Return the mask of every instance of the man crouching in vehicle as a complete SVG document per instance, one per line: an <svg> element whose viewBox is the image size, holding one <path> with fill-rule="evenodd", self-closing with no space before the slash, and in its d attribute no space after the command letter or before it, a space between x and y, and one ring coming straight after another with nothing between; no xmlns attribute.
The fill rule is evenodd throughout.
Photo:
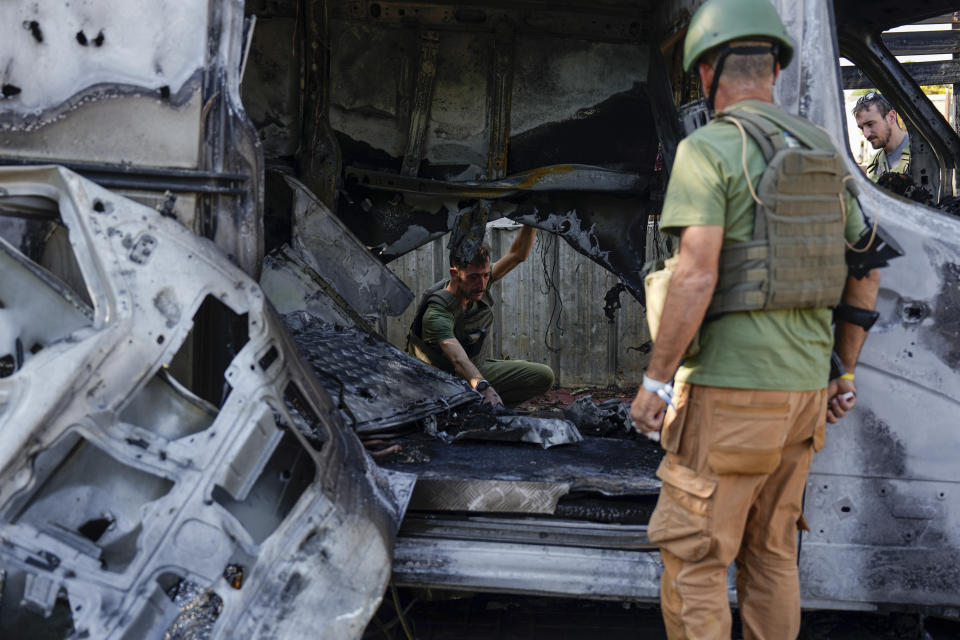
<svg viewBox="0 0 960 640"><path fill-rule="evenodd" d="M554 374L550 366L519 360L494 360L489 358L490 346L488 332L493 320L493 300L489 288L530 256L535 236L535 228L524 226L505 255L491 265L490 246L483 242L471 260L465 262L457 258L455 250L450 253L450 278L434 285L424 293L408 334L407 352L425 362L467 380L473 388L482 394L486 403L496 407L502 405L513 407L550 389L554 381Z"/></svg>
<svg viewBox="0 0 960 640"><path fill-rule="evenodd" d="M861 278L850 276L844 259L849 245L870 234L854 198L847 192L849 180L843 158L822 130L772 104L772 88L781 68L790 63L794 46L769 0L709 0L693 15L684 44L684 68L696 71L717 116L679 144L663 207L661 228L680 237L679 251L672 264L653 352L630 412L638 431L659 433L666 454L657 472L663 486L648 528L649 539L660 547L664 568L659 595L668 638L730 639L731 621L727 588L727 565L736 560L737 588L744 638L796 638L801 624L796 544L797 528L802 525L802 496L814 451L824 445L825 421L839 418L855 404L853 370L867 331L844 320L838 310L847 306L850 318L872 313L878 286L876 271L867 269ZM831 347L834 343L831 307L838 307L837 351L848 373L830 380ZM676 371L676 393L669 385Z"/></svg>

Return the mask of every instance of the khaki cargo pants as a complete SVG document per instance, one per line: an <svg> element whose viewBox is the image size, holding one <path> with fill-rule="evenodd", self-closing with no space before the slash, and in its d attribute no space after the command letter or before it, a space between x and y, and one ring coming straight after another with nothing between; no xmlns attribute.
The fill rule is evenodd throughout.
<svg viewBox="0 0 960 640"><path fill-rule="evenodd" d="M491 360L485 361L478 366L479 371L498 393L507 407L515 407L527 400L543 394L553 386L554 380L554 373L548 365L521 360Z"/></svg>
<svg viewBox="0 0 960 640"><path fill-rule="evenodd" d="M730 389L677 383L676 396L677 411L669 410L660 441L667 453L657 472L663 486L648 529L649 538L660 547L664 565L661 583L661 609L669 639L730 639L731 619L727 588L727 568L732 561L737 561L737 592L745 639L777 640L797 638L800 625L800 601L796 551L797 531L802 521L802 496L814 451L823 446L827 391L791 392Z"/></svg>

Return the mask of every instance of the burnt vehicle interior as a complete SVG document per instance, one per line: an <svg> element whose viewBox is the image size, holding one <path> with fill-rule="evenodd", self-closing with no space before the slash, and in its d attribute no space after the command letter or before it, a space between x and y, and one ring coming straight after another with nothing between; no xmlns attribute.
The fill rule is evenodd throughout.
<svg viewBox="0 0 960 640"><path fill-rule="evenodd" d="M244 100L266 152L268 209L286 200L291 173L377 258L385 263L447 233L459 239L477 239L489 221L504 216L554 234L619 277L624 290L642 300L641 273L646 260L648 220L655 222L678 140L708 119L697 78L681 71L685 10L651 3L477 3L344 1L319 4L249 2L246 9L258 19L243 87ZM511 443L520 437L505 434L495 443L459 438L489 427L493 418L478 418L462 407L416 420L390 419L391 427L358 429L362 438L384 440L383 467L415 473L419 478L400 533L393 580L399 584L456 583L409 541L509 542L628 549L648 548L643 531L660 487L654 473L661 454L657 446L635 436L610 405L575 408L563 415L581 428L584 440L546 449ZM920 91L914 67L901 65L881 43L880 31L945 15L953 8L942 2L915 8L886 3L876 12L859 3L838 1L835 6L841 53L870 75L869 81L844 70L848 89L871 82L895 98L914 137L914 178L942 203L951 203L960 139ZM340 393L344 406L362 405L363 385L339 382L327 387ZM297 226L272 222L267 250L289 243ZM314 75L290 68L290 52L298 52L300 68L313 67ZM389 406L389 389L374 394ZM660 33L651 24L671 25Z"/></svg>
<svg viewBox="0 0 960 640"><path fill-rule="evenodd" d="M648 220L658 212L671 153L663 149L656 124L670 121L673 111L659 50L650 46L655 7L641 3L553 4L534 2L462 5L400 2L251 3L246 8L257 20L242 87L245 105L259 132L266 158L267 250L297 244L301 217L283 225L269 220L290 201L291 174L329 210L370 253L385 263L451 231L463 242L482 237L486 222L506 216L560 236L575 249L618 275L628 293L640 297ZM415 473L418 479L400 538L511 542L637 549L644 546L642 532L660 487L653 473L661 457L657 445L634 435L620 401L533 416L492 416L465 405L461 382L446 391L435 383L396 372L421 369L389 344L355 339L366 325L354 323L357 329L319 328L287 315L293 334L329 391L340 396L360 437L381 447L380 464L390 469ZM407 396L442 397L451 408L418 416ZM292 50L321 73L307 76L304 95L297 92L303 70L290 64ZM604 535L596 523L622 524L622 532ZM669 50L673 69L679 69L677 38ZM678 139L679 121L664 142L672 149ZM377 417L364 413L375 397ZM668 114L653 96L670 102ZM572 417L584 437L569 430ZM651 90L650 69L661 86ZM335 371L333 366L347 362L357 365Z"/></svg>
<svg viewBox="0 0 960 640"><path fill-rule="evenodd" d="M111 166L52 156L80 174L154 208L217 245L263 288L328 398L322 407L292 381L279 390L276 410L263 413L276 457L263 457L242 477L224 472L208 499L234 521L243 563L314 494L313 485L349 493L335 482L340 462L328 458L343 424L375 451L381 468L418 476L395 548L395 584L456 586L472 570L470 587L508 588L583 595L583 583L517 555L516 577L484 576L485 542L572 549L563 561L606 579L591 586L591 596L656 600L657 559L616 556L615 551L652 550L644 528L658 495L659 446L633 434L623 403L586 400L564 410L527 415L496 415L476 410L477 395L461 382L408 357L379 336L378 314L400 315L415 296L385 265L448 232L460 247L477 243L488 222L502 218L537 226L617 276L622 291L642 301L642 276L649 246L668 253L667 242L651 242L677 142L708 119L696 77L681 72L682 42L690 7L680 2L423 2L360 0L247 0L240 54L241 100L253 127L223 99L215 72L189 81L202 84L202 99L177 103L168 86L147 98L168 101L183 119L220 118L218 127L196 127L203 151L194 172L160 157L159 167ZM138 510L176 492L177 461L154 443L174 441L185 459L194 441L267 377L290 366L292 347L254 336L253 321L278 323L271 314L253 315L255 294L238 291L200 296L184 317L185 331L161 369L116 411L127 442L168 474L145 474L109 446L73 439L47 450L43 485L28 501L12 505L6 520L54 526L58 539L91 547L120 572L139 562ZM83 283L67 230L50 201L0 196L0 265L27 275L0 281L0 379L12 378L27 362L96 326L91 283ZM950 202L960 150L960 140L920 91L915 70L891 55L917 43L885 47L881 30L942 15L953 9L938 1L915 8L881 0L881 12L840 0L835 5L840 51L896 102L914 138L914 177L940 204ZM58 517L47 498L84 480L80 470L110 465L123 468L107 484L91 487L84 512L111 512L109 501L125 484L124 511L107 518ZM27 586L21 571L0 594L32 592L30 621L66 603L53 582ZM157 246L140 241L124 246L133 261L147 262ZM160 608L183 575L156 580ZM160 294L150 302L177 327L173 305ZM36 164L51 157L25 158L0 152L3 164ZM226 378L238 368L251 378L245 389ZM2 617L14 608L2 607L0 629L29 623ZM848 88L868 82L844 71ZM47 630L52 638L70 635L68 627ZM245 455L263 443L253 434Z"/></svg>
<svg viewBox="0 0 960 640"><path fill-rule="evenodd" d="M953 97L960 86L960 71L952 59L900 63L896 56L949 56L955 59L959 49L955 3L941 2L927 3L914 9L903 8L892 2L867 5L860 3L836 0L839 53L855 66L842 68L844 89L878 89L894 106L910 134L911 164L909 181L899 181L887 188L919 202L942 208L950 212L956 212L956 178L960 153L960 140L955 129L934 106L921 87L929 85L949 85ZM952 24L953 29L938 31L923 30L883 33L891 29L905 25L918 25L921 29L931 24ZM955 123L957 110L954 97L951 106Z"/></svg>

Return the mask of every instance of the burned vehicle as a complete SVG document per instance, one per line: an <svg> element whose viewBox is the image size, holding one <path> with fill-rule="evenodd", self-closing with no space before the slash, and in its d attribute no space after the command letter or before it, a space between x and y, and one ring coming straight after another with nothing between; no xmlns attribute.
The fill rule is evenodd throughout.
<svg viewBox="0 0 960 640"><path fill-rule="evenodd" d="M128 638L360 636L388 584L656 602L661 564L644 532L659 490L656 446L620 432L577 436L556 421L536 447L523 424L501 428L507 442L444 441L478 400L462 382L425 368L382 339L384 318L405 312L415 295L389 268L389 262L451 232L460 241L475 242L489 221L507 217L554 235L620 280L606 304L612 314L617 294L642 298L641 270L656 249L659 205L678 140L708 118L695 80L680 71L680 43L696 2L515 3L285 0L67 3L51 1L0 6L0 391L0 631L5 636ZM896 243L882 280L876 323L857 368L860 401L815 459L804 501L810 530L799 535L802 593L806 607L871 610L901 608L960 618L957 433L960 223L952 212L895 197L871 184L848 157L864 209ZM841 88L868 80L895 98L912 135L916 177L941 205L954 198L960 138L931 106L908 68L890 53L883 30L953 12L944 2L904 9L889 1L868 16L856 2L775 2L795 41L798 58L776 85L779 104L823 126L839 142L847 136ZM397 453L373 459L363 450L376 439ZM839 66L840 54L857 64L854 72ZM605 322L600 291L595 318Z"/></svg>

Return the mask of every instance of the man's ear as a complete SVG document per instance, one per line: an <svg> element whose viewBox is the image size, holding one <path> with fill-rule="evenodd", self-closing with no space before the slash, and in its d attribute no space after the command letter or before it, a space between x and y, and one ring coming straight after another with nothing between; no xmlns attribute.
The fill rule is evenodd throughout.
<svg viewBox="0 0 960 640"><path fill-rule="evenodd" d="M707 93L712 85L714 74L714 69L708 64L704 62L697 62L697 69L701 82L702 92L704 97L711 98Z"/></svg>
<svg viewBox="0 0 960 640"><path fill-rule="evenodd" d="M450 267L449 269L449 273L451 281L455 279L458 275L458 269L454 267Z"/></svg>
<svg viewBox="0 0 960 640"><path fill-rule="evenodd" d="M774 67L773 78L773 83L775 84L780 74L781 68L780 62L779 61L775 61Z"/></svg>
<svg viewBox="0 0 960 640"><path fill-rule="evenodd" d="M886 114L886 119L889 125L894 126L899 126L897 112L892 109Z"/></svg>

